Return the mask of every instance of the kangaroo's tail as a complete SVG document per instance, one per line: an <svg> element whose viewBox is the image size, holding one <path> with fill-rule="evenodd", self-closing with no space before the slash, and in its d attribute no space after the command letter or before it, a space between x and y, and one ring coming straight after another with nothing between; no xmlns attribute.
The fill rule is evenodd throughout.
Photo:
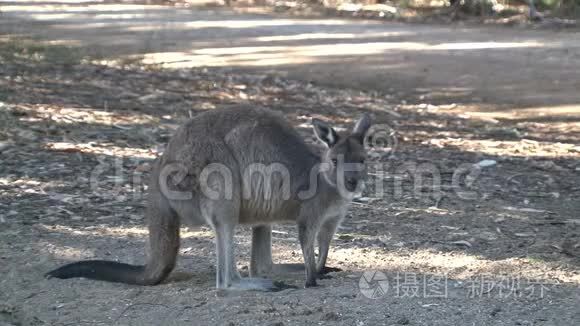
<svg viewBox="0 0 580 326"><path fill-rule="evenodd" d="M179 221L178 217L164 198L151 198L146 214L149 221L149 234L150 250L148 262L145 266L132 265L110 261L96 260L82 261L68 264L49 272L45 276L49 278L56 278L65 279L78 277L113 282L142 285L156 285L165 279L174 268L179 247Z"/></svg>
<svg viewBox="0 0 580 326"><path fill-rule="evenodd" d="M77 262L65 265L49 272L44 275L48 278L56 278L65 279L79 277L112 282L116 282L132 284L147 284L154 285L163 279L153 280L145 280L144 276L145 266L139 266L109 261L97 260L90 260Z"/></svg>

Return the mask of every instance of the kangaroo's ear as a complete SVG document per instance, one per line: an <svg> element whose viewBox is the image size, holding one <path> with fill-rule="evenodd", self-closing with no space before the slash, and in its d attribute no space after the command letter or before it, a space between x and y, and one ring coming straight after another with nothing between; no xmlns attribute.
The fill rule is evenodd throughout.
<svg viewBox="0 0 580 326"><path fill-rule="evenodd" d="M361 144L364 140L364 138L371 125L371 119L369 114L365 113L359 118L359 119L356 123L352 131L352 134L359 137L361 142Z"/></svg>
<svg viewBox="0 0 580 326"><path fill-rule="evenodd" d="M335 130L329 125L325 122L321 120L317 119L313 119L312 122L313 127L316 137L330 148L335 145L338 141L339 137Z"/></svg>

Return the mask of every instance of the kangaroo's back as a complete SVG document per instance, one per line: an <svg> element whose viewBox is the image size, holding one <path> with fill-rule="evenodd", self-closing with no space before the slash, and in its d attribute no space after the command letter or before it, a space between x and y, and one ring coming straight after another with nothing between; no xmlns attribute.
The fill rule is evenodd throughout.
<svg viewBox="0 0 580 326"><path fill-rule="evenodd" d="M209 164L221 164L230 171L240 183L233 182L233 191L241 197L240 222L251 223L253 219L264 219L276 216L277 219L286 219L284 215L294 215L298 208L297 195L300 189L308 186L310 171L319 161L318 157L289 123L280 115L267 109L255 108L234 108L204 112L193 118L178 130L170 142L160 165L177 162L186 166L189 175L196 179Z"/></svg>
<svg viewBox="0 0 580 326"><path fill-rule="evenodd" d="M279 114L270 110L261 108L233 108L204 112L190 120L178 130L168 145L166 154L168 160L183 160L188 148L192 148L194 143L198 144L209 138L218 139L223 141L239 163L243 166L255 163L275 163L290 164L289 168L293 167L300 168L307 167L318 162L318 157L289 123ZM191 158L200 157L204 153L191 153Z"/></svg>

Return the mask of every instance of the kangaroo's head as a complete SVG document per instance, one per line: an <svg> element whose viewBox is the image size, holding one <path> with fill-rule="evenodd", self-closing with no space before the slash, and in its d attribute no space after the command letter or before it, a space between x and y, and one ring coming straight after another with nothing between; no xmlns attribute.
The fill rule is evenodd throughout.
<svg viewBox="0 0 580 326"><path fill-rule="evenodd" d="M324 167L322 172L326 180L332 185L338 188L341 192L354 193L362 183L366 176L366 170L365 166L366 152L364 145L365 135L371 125L370 116L367 114L363 114L350 131L339 135L330 125L323 121L316 119L312 121L315 134L320 141L326 145L326 149L321 158Z"/></svg>

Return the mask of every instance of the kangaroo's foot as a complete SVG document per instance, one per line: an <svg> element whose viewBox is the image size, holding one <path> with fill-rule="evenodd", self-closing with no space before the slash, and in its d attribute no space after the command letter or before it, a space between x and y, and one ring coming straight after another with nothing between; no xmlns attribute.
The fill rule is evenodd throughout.
<svg viewBox="0 0 580 326"><path fill-rule="evenodd" d="M304 264L298 263L286 263L282 264L273 264L272 269L273 273L278 274L291 273L304 272L305 269ZM326 274L337 272L341 272L342 269L334 267L325 266L318 270L318 274L320 275L319 279L331 278L331 276Z"/></svg>
<svg viewBox="0 0 580 326"><path fill-rule="evenodd" d="M344 271L340 268L334 267L324 266L319 270L319 274L325 275L329 273L335 272L339 272Z"/></svg>

